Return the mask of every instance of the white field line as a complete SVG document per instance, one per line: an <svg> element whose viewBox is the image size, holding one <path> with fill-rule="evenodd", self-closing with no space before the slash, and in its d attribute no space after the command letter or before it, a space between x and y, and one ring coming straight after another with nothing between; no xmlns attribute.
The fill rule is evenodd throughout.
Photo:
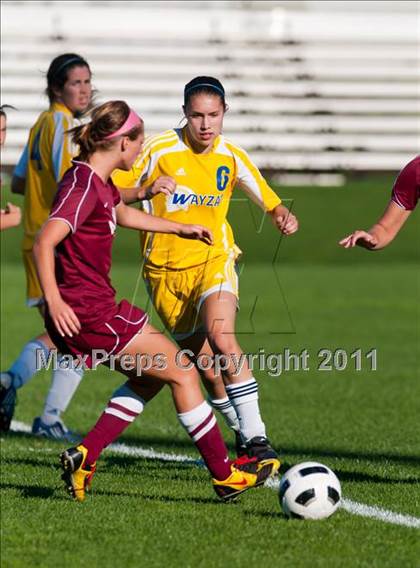
<svg viewBox="0 0 420 568"><path fill-rule="evenodd" d="M412 528L420 528L420 518L393 512L376 506L372 506L346 499L342 499L341 508L352 514L371 518L392 524L404 526ZM164 461L190 463L202 465L202 461L191 456L186 455L161 452L156 452L152 449L148 449L135 446L130 446L123 443L113 443L104 451L110 451L123 455L152 459L156 459ZM11 426L12 431L18 432L31 433L31 427L24 423L17 421L12 421ZM269 479L264 486L277 491L279 486L279 480Z"/></svg>
<svg viewBox="0 0 420 568"><path fill-rule="evenodd" d="M135 446L131 446L121 443L113 443L104 451L108 451L110 450L116 453L133 457L139 457L152 459L156 459L164 461L198 463L202 460L196 459L191 456L161 452L157 452L152 449L148 449ZM16 432L31 433L31 426L28 425L19 421L12 420L10 430Z"/></svg>
<svg viewBox="0 0 420 568"><path fill-rule="evenodd" d="M161 452L156 452L152 449L147 449L135 446L131 446L121 443L113 443L104 451L110 450L116 453L133 457L140 457L164 461L188 463L195 463L198 465L203 465L203 462L199 458L195 459L191 456Z"/></svg>
<svg viewBox="0 0 420 568"><path fill-rule="evenodd" d="M10 427L10 430L17 432L27 433L31 433L31 426L21 422L20 421L12 420Z"/></svg>
<svg viewBox="0 0 420 568"><path fill-rule="evenodd" d="M342 498L341 503L341 508L352 514L365 517L369 517L389 523L420 529L420 518L393 512L376 506L372 506ZM264 485L271 488L271 489L278 490L280 482L278 479L269 479Z"/></svg>
<svg viewBox="0 0 420 568"><path fill-rule="evenodd" d="M377 507L378 506L371 506L346 499L342 499L342 506L347 512L361 516L377 519L388 523L420 529L420 518L401 514Z"/></svg>

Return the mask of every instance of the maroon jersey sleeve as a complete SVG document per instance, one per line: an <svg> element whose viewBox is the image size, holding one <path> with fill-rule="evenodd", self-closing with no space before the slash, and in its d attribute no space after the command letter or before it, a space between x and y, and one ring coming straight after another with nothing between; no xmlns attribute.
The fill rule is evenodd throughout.
<svg viewBox="0 0 420 568"><path fill-rule="evenodd" d="M76 232L77 228L81 226L94 209L98 199L98 195L92 180L94 173L91 169L86 175L86 168L84 171L77 166L67 172L59 186L49 218L49 220L56 219L62 220L70 226L72 233Z"/></svg>
<svg viewBox="0 0 420 568"><path fill-rule="evenodd" d="M420 156L419 156L407 164L400 172L395 182L392 193L392 200L401 207L406 210L412 210L416 207L420 194Z"/></svg>

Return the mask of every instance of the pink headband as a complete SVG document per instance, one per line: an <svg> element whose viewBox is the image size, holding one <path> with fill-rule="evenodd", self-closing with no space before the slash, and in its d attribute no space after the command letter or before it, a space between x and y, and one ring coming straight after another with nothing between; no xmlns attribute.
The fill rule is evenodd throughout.
<svg viewBox="0 0 420 568"><path fill-rule="evenodd" d="M124 123L118 130L102 139L107 140L112 139L122 135L127 134L130 130L137 126L143 125L143 120L137 115L138 114L131 109L129 115L127 119Z"/></svg>

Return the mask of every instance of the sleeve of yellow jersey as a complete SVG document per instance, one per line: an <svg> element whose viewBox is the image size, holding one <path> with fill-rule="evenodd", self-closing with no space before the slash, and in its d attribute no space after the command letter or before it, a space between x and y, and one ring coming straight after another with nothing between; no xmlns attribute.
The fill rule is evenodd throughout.
<svg viewBox="0 0 420 568"><path fill-rule="evenodd" d="M54 136L52 146L52 162L55 179L57 183L61 180L64 174L71 166L71 161L73 157L73 150L70 136L67 132L73 125L70 117L61 112L56 112L54 115Z"/></svg>
<svg viewBox="0 0 420 568"><path fill-rule="evenodd" d="M282 202L280 197L271 189L255 164L251 160L248 155L243 149L233 146L232 149L235 159L237 167L237 182L241 189L262 209L266 211L271 211Z"/></svg>

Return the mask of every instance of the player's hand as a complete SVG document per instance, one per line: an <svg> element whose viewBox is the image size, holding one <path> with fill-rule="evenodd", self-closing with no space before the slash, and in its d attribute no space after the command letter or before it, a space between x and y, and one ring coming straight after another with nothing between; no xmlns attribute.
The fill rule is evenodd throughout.
<svg viewBox="0 0 420 568"><path fill-rule="evenodd" d="M186 224L180 224L180 228L178 234L182 238L199 240L209 245L213 245L213 235L210 229L206 227L200 225Z"/></svg>
<svg viewBox="0 0 420 568"><path fill-rule="evenodd" d="M160 176L153 184L146 189L146 199L150 199L159 193L162 193L168 196L172 195L175 191L176 187L176 182L172 177L168 176Z"/></svg>
<svg viewBox="0 0 420 568"><path fill-rule="evenodd" d="M287 208L283 206L279 206L274 210L272 214L274 223L281 233L287 235L291 235L297 231L299 226L296 216L291 213Z"/></svg>
<svg viewBox="0 0 420 568"><path fill-rule="evenodd" d="M378 239L373 235L365 231L361 230L356 230L351 234L339 241L339 245L345 248L352 248L357 245L366 248L371 249L375 247L378 243Z"/></svg>
<svg viewBox="0 0 420 568"><path fill-rule="evenodd" d="M21 221L21 208L9 202L6 207L4 213L8 215L12 218L13 218L14 225L19 225Z"/></svg>
<svg viewBox="0 0 420 568"><path fill-rule="evenodd" d="M81 325L76 315L71 307L60 298L48 302L48 310L56 328L62 337L66 336L73 337L73 334L77 335L81 329Z"/></svg>

